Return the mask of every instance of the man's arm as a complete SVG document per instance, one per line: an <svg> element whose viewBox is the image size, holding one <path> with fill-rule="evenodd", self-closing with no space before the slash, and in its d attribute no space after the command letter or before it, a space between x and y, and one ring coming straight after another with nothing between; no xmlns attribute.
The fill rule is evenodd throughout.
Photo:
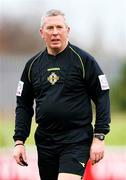
<svg viewBox="0 0 126 180"><path fill-rule="evenodd" d="M110 122L110 107L109 92L109 88L108 83L104 74L97 63L93 58L92 58L88 60L86 64L86 75L87 91L88 92L96 107L96 119L94 127L94 135L97 134L101 134L106 135L110 130L109 124ZM101 140L97 137L94 136L93 139L90 151L90 159L92 160L92 164L94 164L103 158L104 154L104 141L102 138Z"/></svg>
<svg viewBox="0 0 126 180"><path fill-rule="evenodd" d="M29 136L31 124L32 117L34 112L33 109L33 103L34 99L33 90L31 83L28 78L29 64L27 63L25 67L20 80L18 84L16 95L16 108L15 115L16 113L15 120L15 132L13 137L14 141L19 140L25 142L26 138Z"/></svg>
<svg viewBox="0 0 126 180"><path fill-rule="evenodd" d="M100 161L104 156L105 140L104 141L105 136L110 130L110 125L109 127L110 119L110 110L109 95L107 91L106 90L103 94L101 93L94 102L95 102L96 110L96 119L94 127L94 135L90 151L90 159L92 160L92 164L94 164Z"/></svg>
<svg viewBox="0 0 126 180"><path fill-rule="evenodd" d="M13 138L15 142L15 146L14 148L13 155L17 163L21 165L26 165L28 164L24 162L28 161L26 159L25 147L24 146L25 141L29 135L31 126L31 122L33 114L33 99L34 101L32 87L28 79L28 69L29 67L27 63L21 77L21 79L19 82L16 94L17 98L16 114L15 123L15 132Z"/></svg>

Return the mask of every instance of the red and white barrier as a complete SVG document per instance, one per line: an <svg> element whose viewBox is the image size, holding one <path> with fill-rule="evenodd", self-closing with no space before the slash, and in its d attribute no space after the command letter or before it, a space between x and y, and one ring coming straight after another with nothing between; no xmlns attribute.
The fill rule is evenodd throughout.
<svg viewBox="0 0 126 180"><path fill-rule="evenodd" d="M86 169L86 173L84 178L82 179L85 180L126 180L126 148L107 148L104 159L102 160L98 163L96 165L92 166L90 161L89 161ZM0 180L40 180L38 171L37 162L37 158L36 151L32 148L33 149L29 148L27 149L28 165L27 167L23 167L16 164L16 163L12 156L12 153L5 151L0 152Z"/></svg>
<svg viewBox="0 0 126 180"><path fill-rule="evenodd" d="M12 153L7 151L7 152L2 151L0 154L0 180L40 180L39 175L37 164L37 156L35 150L32 149L34 148L28 148L27 150L28 166L21 166L17 165L15 161L12 156Z"/></svg>

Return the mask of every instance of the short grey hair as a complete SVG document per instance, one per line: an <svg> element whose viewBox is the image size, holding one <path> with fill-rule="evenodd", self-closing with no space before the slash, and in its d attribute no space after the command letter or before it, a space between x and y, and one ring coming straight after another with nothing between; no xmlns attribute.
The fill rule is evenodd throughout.
<svg viewBox="0 0 126 180"><path fill-rule="evenodd" d="M57 16L59 15L64 17L65 23L67 26L65 15L62 11L56 9L52 9L48 11L47 11L45 15L43 17L42 15L41 22L40 26L42 27L44 24L44 20L46 17Z"/></svg>

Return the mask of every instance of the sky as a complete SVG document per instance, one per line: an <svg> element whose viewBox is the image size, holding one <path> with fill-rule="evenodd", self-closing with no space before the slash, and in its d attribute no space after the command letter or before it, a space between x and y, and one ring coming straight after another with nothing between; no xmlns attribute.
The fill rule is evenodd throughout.
<svg viewBox="0 0 126 180"><path fill-rule="evenodd" d="M22 17L26 19L29 18L31 13L35 18L39 25L39 20L44 13L50 9L54 9L52 8L63 10L66 15L67 18L70 25L72 34L74 34L75 38L79 42L83 43L84 42L91 44L90 43L94 37L95 34L97 34L101 33L103 37L104 41L104 45L106 49L110 49L112 47L115 51L119 51L121 53L125 53L126 49L126 0L62 0L64 1L58 0L0 0L0 15L3 14L7 16L8 18L12 17L17 19ZM1 21L3 19L1 18L0 18Z"/></svg>

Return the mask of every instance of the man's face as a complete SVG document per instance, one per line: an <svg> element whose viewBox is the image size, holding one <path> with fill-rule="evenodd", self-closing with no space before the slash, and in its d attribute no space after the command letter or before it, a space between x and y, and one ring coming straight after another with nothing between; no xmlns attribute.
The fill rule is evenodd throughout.
<svg viewBox="0 0 126 180"><path fill-rule="evenodd" d="M44 21L44 24L42 28L40 28L40 34L42 38L45 42L48 50L50 52L55 52L55 51L59 52L63 50L66 46L68 42L68 34L70 29L65 23L64 17L63 17L60 15L56 16L54 16L46 17Z"/></svg>

